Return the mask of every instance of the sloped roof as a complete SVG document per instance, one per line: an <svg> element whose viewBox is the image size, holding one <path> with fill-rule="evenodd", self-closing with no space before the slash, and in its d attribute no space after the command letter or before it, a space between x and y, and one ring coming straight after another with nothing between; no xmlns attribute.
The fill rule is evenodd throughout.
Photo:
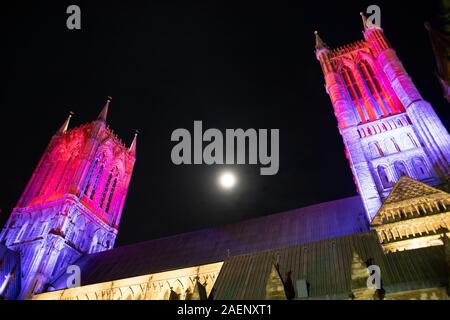
<svg viewBox="0 0 450 320"><path fill-rule="evenodd" d="M421 182L415 180L406 176L402 176L396 184L384 203L385 204L389 204L407 200L432 194L444 192Z"/></svg>
<svg viewBox="0 0 450 320"><path fill-rule="evenodd" d="M305 279L309 286L309 297L313 299L347 299L351 291L352 258L355 251L364 261L372 258L372 263L380 267L383 287L387 293L424 288L445 286L448 276L447 266L444 257L442 247L431 247L388 254L384 254L374 231L362 233L300 245L293 246L277 250L269 250L253 254L238 256L226 260L216 281L214 289L214 298L220 300L235 300L264 299L266 294L266 288L273 260L278 261L281 275L285 279L288 271L292 271L291 277L295 288L297 280Z"/></svg>
<svg viewBox="0 0 450 320"><path fill-rule="evenodd" d="M356 196L306 207L286 212L249 220L239 223L182 234L122 247L100 253L85 256L75 263L82 269L81 285L97 283L203 264L226 260L229 257L307 243L314 241L342 236L358 232L367 231L369 227L365 217L364 208L360 197ZM64 289L66 283L65 274L51 284L55 289Z"/></svg>
<svg viewBox="0 0 450 320"><path fill-rule="evenodd" d="M371 223L372 226L376 226L383 223L383 217L385 213L385 209L392 207L393 203L396 206L404 204L409 200L431 196L437 196L442 195L446 197L450 196L449 194L443 191L413 179L406 176L402 176L395 185L391 192L373 219Z"/></svg>

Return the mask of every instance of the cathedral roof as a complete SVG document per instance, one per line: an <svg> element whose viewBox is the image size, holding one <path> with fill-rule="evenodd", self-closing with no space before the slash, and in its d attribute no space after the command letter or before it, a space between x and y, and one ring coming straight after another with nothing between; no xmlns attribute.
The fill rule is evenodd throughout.
<svg viewBox="0 0 450 320"><path fill-rule="evenodd" d="M397 203L403 201L438 193L442 193L442 191L421 182L415 180L406 176L402 176L396 184L384 203L385 204Z"/></svg>
<svg viewBox="0 0 450 320"><path fill-rule="evenodd" d="M437 200L449 199L450 195L443 191L403 175L396 184L378 212L373 219L371 223L372 226L380 225L387 221L388 217L392 215L392 212L388 212L393 210L399 213L398 219L402 219L402 217L398 210L400 208L404 208L422 204L429 202L434 202ZM398 220L394 217L390 217L394 221Z"/></svg>
<svg viewBox="0 0 450 320"><path fill-rule="evenodd" d="M373 231L357 234L274 250L269 250L252 254L233 257L225 261L214 287L214 299L221 300L245 300L250 299L261 300L266 298L266 287L270 274L273 260L279 261L279 271L285 282L289 271L293 284L295 288L297 281L306 280L310 299L347 299L352 289L352 261L355 254L361 258L365 265L368 261L380 267L381 272L382 286L386 293L405 291L444 286L448 278L447 267L444 257L442 247L431 247L385 254L378 242L377 234ZM363 286L367 285L365 280Z"/></svg>
<svg viewBox="0 0 450 320"><path fill-rule="evenodd" d="M86 256L75 262L82 270L82 285L97 283L181 268L222 261L238 255L252 254L257 252L304 244L320 240L338 237L368 230L368 224L365 217L364 208L360 197L356 196L306 207L286 212L249 220L234 224L192 232L140 243ZM61 289L65 288L67 275L63 275L52 284L54 288Z"/></svg>

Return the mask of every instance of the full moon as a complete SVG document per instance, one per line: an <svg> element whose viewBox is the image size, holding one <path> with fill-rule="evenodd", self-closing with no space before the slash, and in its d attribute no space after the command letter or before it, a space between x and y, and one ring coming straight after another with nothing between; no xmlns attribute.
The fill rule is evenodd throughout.
<svg viewBox="0 0 450 320"><path fill-rule="evenodd" d="M219 182L220 186L224 189L231 189L236 185L237 179L235 175L231 172L225 172L221 174L219 178Z"/></svg>

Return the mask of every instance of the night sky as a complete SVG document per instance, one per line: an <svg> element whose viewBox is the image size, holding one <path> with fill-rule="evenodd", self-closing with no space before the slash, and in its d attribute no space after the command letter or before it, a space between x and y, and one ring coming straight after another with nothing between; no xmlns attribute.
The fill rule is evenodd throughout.
<svg viewBox="0 0 450 320"><path fill-rule="evenodd" d="M321 1L284 3L279 1L237 3L205 1L196 4L117 1L79 1L25 4L21 1L2 5L0 16L2 65L0 95L1 145L0 222L2 227L21 194L50 138L61 125L70 110L75 111L72 126L94 120L109 94L113 97L108 123L126 144L130 143L135 129L139 129L138 154L116 245L122 245L239 221L308 205L355 195L356 191L330 101L324 89L323 74L314 54L314 30L318 29L325 42L332 48L362 39L362 25L359 13L372 4L378 4L382 11L382 25L388 38L425 99L430 101L446 126L450 127L450 108L443 98L435 74L435 64L427 32L423 26L425 19L435 24L439 17L438 4L432 1L392 1ZM276 176L260 176L259 165L228 166L238 174L239 187L226 193L217 186L217 176L226 166L175 166L169 157L174 143L170 141L172 130L186 128L193 132L193 120L202 120L204 128L256 128L280 128L280 169ZM82 13L82 30L73 32L66 28L66 7L71 4L80 5Z"/></svg>

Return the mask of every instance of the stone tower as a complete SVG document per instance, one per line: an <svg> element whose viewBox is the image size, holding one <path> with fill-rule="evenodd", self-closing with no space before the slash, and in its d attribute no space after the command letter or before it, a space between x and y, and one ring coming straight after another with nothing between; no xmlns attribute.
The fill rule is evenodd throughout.
<svg viewBox="0 0 450 320"><path fill-rule="evenodd" d="M106 120L110 101L109 97L97 120L73 129L68 130L71 114L51 140L20 199L0 235L0 242L5 244L9 249L19 252L21 257L21 292L19 298L27 298L34 294L45 290L52 278L64 271L82 255L111 249L114 244L135 161L136 151L136 136L128 149L107 126Z"/></svg>
<svg viewBox="0 0 450 320"><path fill-rule="evenodd" d="M396 181L402 176L407 176L430 185L436 185L448 180L450 173L450 136L430 104L423 99L379 26L368 23L366 18L362 13L365 39L336 49L329 49L316 32L316 41L315 52L324 73L326 90L330 97L338 123L338 127L343 139L346 152L358 191L362 198L369 220L373 218L392 189Z"/></svg>

